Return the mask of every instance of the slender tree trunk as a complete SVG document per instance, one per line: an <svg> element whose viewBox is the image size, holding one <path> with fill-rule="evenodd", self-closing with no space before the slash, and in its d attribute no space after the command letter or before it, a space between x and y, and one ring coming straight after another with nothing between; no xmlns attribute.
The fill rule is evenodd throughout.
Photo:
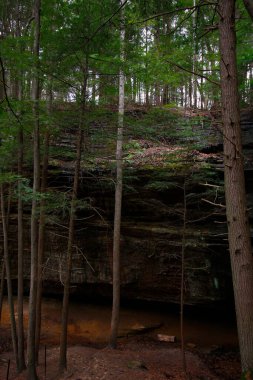
<svg viewBox="0 0 253 380"><path fill-rule="evenodd" d="M64 285L64 291L62 311L62 321L60 343L60 352L59 369L60 373L64 371L67 367L67 329L68 323L69 301L69 293L71 277L72 263L72 256L74 237L74 227L76 215L76 206L78 185L79 179L80 167L82 144L83 136L83 132L80 127L77 138L77 153L75 169L74 180L70 212L69 229L68 241L67 254L66 273Z"/></svg>
<svg viewBox="0 0 253 380"><path fill-rule="evenodd" d="M35 23L34 34L34 59L36 60L34 78L32 86L33 113L34 119L33 142L33 197L32 204L31 227L31 260L30 283L29 310L28 336L27 339L27 380L38 380L36 369L36 346L35 342L36 322L36 307L37 285L38 248L38 207L37 194L40 189L40 162L39 139L40 141L39 132L39 77L38 73L39 63L40 28L40 0L35 0L34 5L34 19Z"/></svg>
<svg viewBox="0 0 253 380"><path fill-rule="evenodd" d="M5 210L4 193L3 184L0 185L1 199L1 209L2 219L3 235L4 253L4 257L6 273L7 283L8 297L8 301L10 313L11 329L12 343L13 347L14 357L16 364L17 369L19 368L18 359L18 353L17 338L16 325L14 307L12 288L11 272L10 263L9 251L8 242L7 219Z"/></svg>
<svg viewBox="0 0 253 380"><path fill-rule="evenodd" d="M19 179L18 184L18 275L17 308L18 320L17 324L18 346L18 361L19 365L18 372L22 372L26 368L24 350L24 335L23 312L23 291L24 293L23 284L23 248L24 244L23 239L23 211L22 188L22 180L23 179ZM23 126L20 124L19 126L17 139L18 145L18 174L20 178L22 177L23 173L23 159L24 153L23 130ZM20 118L21 116L21 104L23 97L23 93L22 82L21 78L16 82L16 95L20 105L18 112ZM20 36L20 31L18 31L18 36ZM20 77L21 77L22 73L20 72ZM17 12L18 15L18 9Z"/></svg>
<svg viewBox="0 0 253 380"><path fill-rule="evenodd" d="M188 90L189 102L189 106L191 109L193 105L192 102L192 81L190 77Z"/></svg>
<svg viewBox="0 0 253 380"><path fill-rule="evenodd" d="M253 104L253 64L252 62L249 66L249 85L248 98L248 102L251 107Z"/></svg>
<svg viewBox="0 0 253 380"><path fill-rule="evenodd" d="M193 30L194 28L193 35L193 43L194 47L193 60L193 72L198 71L196 70L197 60L197 56L198 46L196 33L197 23L197 16L195 11L193 14ZM197 85L198 83L196 74L195 76L194 74L192 79L193 83L193 103L195 110L197 107ZM196 4L196 0L193 0L193 5L195 8Z"/></svg>
<svg viewBox="0 0 253 380"><path fill-rule="evenodd" d="M78 186L79 182L80 170L82 148L83 138L83 121L86 104L87 79L88 69L88 62L86 57L86 66L84 74L84 82L83 86L81 111L77 139L77 143L76 160L74 178L70 211L69 230L68 240L67 255L66 272L64 284L64 290L62 310L62 320L60 342L59 372L62 373L67 367L67 329L68 325L69 303L69 295L71 278L72 264L72 257L74 237L74 228L76 216L76 207Z"/></svg>
<svg viewBox="0 0 253 380"><path fill-rule="evenodd" d="M224 140L224 162L226 207L229 245L232 271L238 333L242 368L243 372L253 370L253 260L245 190L244 167L241 138L238 88L236 62L235 8L235 0L219 1L219 13L220 17L219 28L220 32L221 72L222 106L222 112Z"/></svg>
<svg viewBox="0 0 253 380"><path fill-rule="evenodd" d="M184 207L183 214L183 227L182 240L181 261L181 279L180 300L180 329L181 345L182 367L184 375L187 380L189 379L189 376L187 372L187 368L185 351L184 330L184 305L185 283L185 261L186 233L186 224L187 212L186 191L186 181L185 179L183 186Z"/></svg>
<svg viewBox="0 0 253 380"><path fill-rule="evenodd" d="M117 176L116 181L115 200L114 223L113 246L113 299L111 323L111 332L109 345L113 348L116 348L119 323L120 303L120 241L121 219L122 197L123 168L122 153L123 136L124 116L124 72L122 67L119 74L119 97L118 120L117 143L116 154ZM122 64L124 60L124 43L125 39L124 18L123 8L121 11L121 23L120 40L121 48L120 55ZM119 0L122 5L124 0Z"/></svg>
<svg viewBox="0 0 253 380"><path fill-rule="evenodd" d="M41 320L41 310L42 288L42 282L43 262L45 242L46 220L45 222L46 217L45 210L46 202L43 198L40 203L39 233L38 240L38 261L37 284L36 309L36 338L35 336L36 344L36 360L38 363L39 346L40 342ZM49 138L49 131L46 131L44 147L44 152L42 172L41 185L41 193L46 193L47 180L49 145L50 136Z"/></svg>
<svg viewBox="0 0 253 380"><path fill-rule="evenodd" d="M0 320L1 322L2 310L4 297L5 283L5 277L6 273L5 266L4 254L2 260L1 276L0 295ZM11 191L9 191L8 202L6 220L6 228L8 232L8 230L10 209L11 199Z"/></svg>
<svg viewBox="0 0 253 380"><path fill-rule="evenodd" d="M166 105L168 102L168 84L166 84L165 86L164 84L163 91L163 105Z"/></svg>
<svg viewBox="0 0 253 380"><path fill-rule="evenodd" d="M1 321L2 313L3 301L4 297L5 279L5 267L4 258L2 259L1 276L0 293L0 323Z"/></svg>
<svg viewBox="0 0 253 380"><path fill-rule="evenodd" d="M1 102L5 99L4 86L4 76L1 70L0 72L0 102Z"/></svg>
<svg viewBox="0 0 253 380"><path fill-rule="evenodd" d="M94 106L96 103L97 90L96 81L96 70L93 70L92 83L92 102Z"/></svg>
<svg viewBox="0 0 253 380"><path fill-rule="evenodd" d="M36 342L36 361L38 364L39 348L40 343L41 323L41 312L42 290L43 259L44 257L45 243L46 221L46 215L45 210L46 202L44 198L41 199L40 206L39 231L38 244L38 262L37 285L36 310L36 334L35 338ZM45 193L47 188L48 160L49 162L49 150L50 136L49 129L47 129L45 134L44 147L44 151L42 167L41 180L41 187L40 189L41 193ZM48 116L50 117L52 113L52 103L53 99L51 82L48 92L47 109Z"/></svg>
<svg viewBox="0 0 253 380"><path fill-rule="evenodd" d="M19 366L18 371L20 372L26 368L25 362L24 351L24 336L23 313L23 206L22 193L21 188L22 180L19 180L18 187L19 196L18 197L18 291L17 304L18 322L17 326L18 338L18 350ZM23 129L21 125L18 132L18 173L21 177L23 173Z"/></svg>
<svg viewBox="0 0 253 380"><path fill-rule="evenodd" d="M158 83L156 83L155 86L155 104L156 106L160 106L161 102L160 89L160 87Z"/></svg>
<svg viewBox="0 0 253 380"><path fill-rule="evenodd" d="M145 65L146 74L145 87L145 101L147 107L149 104L149 87L147 78L148 74L148 64L147 60L148 48L148 28L146 24L145 31L145 52L146 56Z"/></svg>

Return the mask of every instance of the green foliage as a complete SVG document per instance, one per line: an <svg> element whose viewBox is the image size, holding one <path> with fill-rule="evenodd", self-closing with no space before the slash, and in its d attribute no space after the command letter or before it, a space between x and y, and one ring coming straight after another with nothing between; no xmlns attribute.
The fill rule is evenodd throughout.
<svg viewBox="0 0 253 380"><path fill-rule="evenodd" d="M177 182L169 181L170 182L162 181L152 181L152 182L147 184L145 187L146 189L153 190L160 192L166 191L174 188L178 187L178 183Z"/></svg>
<svg viewBox="0 0 253 380"><path fill-rule="evenodd" d="M245 371L244 371L241 377L241 380L253 380L253 370L249 369Z"/></svg>
<svg viewBox="0 0 253 380"><path fill-rule="evenodd" d="M21 177L14 173L10 172L0 172L0 183L3 184L8 184L15 183L21 179Z"/></svg>

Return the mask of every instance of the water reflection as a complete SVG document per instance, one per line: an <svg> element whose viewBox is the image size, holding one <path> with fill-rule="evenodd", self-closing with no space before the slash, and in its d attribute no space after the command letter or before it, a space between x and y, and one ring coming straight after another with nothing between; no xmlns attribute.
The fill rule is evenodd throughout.
<svg viewBox="0 0 253 380"><path fill-rule="evenodd" d="M108 343L110 328L111 307L107 305L98 305L84 304L71 302L70 306L68 331L69 333L69 344ZM237 339L235 325L231 323L202 320L201 316L197 317L188 317L185 320L185 340L192 343L203 346L218 345L237 345ZM145 326L145 327L162 324L160 328L152 332L153 335L162 334L172 335L180 337L179 315L156 309L150 310L142 310L138 309L122 308L121 313L121 318L119 335L126 336L133 329L139 326ZM42 344L55 345L59 345L61 314L61 301L57 299L51 299L47 298L43 299L42 310ZM9 328L10 324L7 301L5 300L3 307L1 326ZM24 322L26 328L28 320L28 299L25 299L24 308Z"/></svg>

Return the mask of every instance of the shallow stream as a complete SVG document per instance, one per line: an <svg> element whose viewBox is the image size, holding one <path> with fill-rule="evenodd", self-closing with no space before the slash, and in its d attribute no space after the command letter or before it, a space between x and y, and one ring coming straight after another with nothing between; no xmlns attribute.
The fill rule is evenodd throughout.
<svg viewBox="0 0 253 380"><path fill-rule="evenodd" d="M71 302L69 316L69 344L107 344L110 330L110 323L111 309L109 305L82 304L80 302ZM202 347L216 345L220 346L237 345L237 340L236 327L234 321L228 321L221 315L217 316L190 315L188 312L185 319L184 328L185 342L198 345ZM148 333L157 338L157 334L163 334L174 336L179 340L180 336L180 321L179 313L168 309L161 308L153 305L152 309L144 308L132 308L122 307L121 312L121 318L119 336L125 336L129 335L138 328L155 326L160 324L162 326ZM61 301L58 299L44 298L42 306L42 344L53 345L59 345L61 314ZM8 328L10 325L7 300L4 301L1 326ZM25 325L27 325L28 319L28 299L25 299L24 312Z"/></svg>

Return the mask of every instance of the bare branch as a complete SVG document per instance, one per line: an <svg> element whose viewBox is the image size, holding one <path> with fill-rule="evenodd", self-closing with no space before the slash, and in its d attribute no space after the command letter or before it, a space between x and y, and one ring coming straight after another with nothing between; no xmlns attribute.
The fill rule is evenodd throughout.
<svg viewBox="0 0 253 380"><path fill-rule="evenodd" d="M220 87L220 83L212 80L208 77L200 73L195 72L189 69L185 68L182 66L178 64L176 64L176 63L166 59L166 63L167 62L172 65L184 71L199 77L205 79L211 83L212 83Z"/></svg>
<svg viewBox="0 0 253 380"><path fill-rule="evenodd" d="M221 188L221 186L207 183L198 183L203 186L213 187L219 189L217 188Z"/></svg>
<svg viewBox="0 0 253 380"><path fill-rule="evenodd" d="M218 204L210 201L206 199L202 198L201 200L212 205L217 206L222 208L226 208L226 206L222 204Z"/></svg>
<svg viewBox="0 0 253 380"><path fill-rule="evenodd" d="M27 33L30 26L33 20L34 20L34 16L30 16L32 17L28 20L26 27L25 25L24 34L26 34Z"/></svg>
<svg viewBox="0 0 253 380"><path fill-rule="evenodd" d="M10 103L7 92L7 87L8 87L6 83L5 75L5 71L3 61L1 55L0 58L0 63L2 75L3 82L2 80L4 92L5 98L6 101L9 109L14 116L16 120L17 120L19 124L21 124L20 120L18 116L13 109Z"/></svg>
<svg viewBox="0 0 253 380"><path fill-rule="evenodd" d="M74 246L79 253L80 251L81 256L82 255L86 262L92 270L94 273L95 271L95 270L89 262L88 260L82 251L78 246Z"/></svg>
<svg viewBox="0 0 253 380"><path fill-rule="evenodd" d="M203 6L216 5L217 5L217 2L204 2L195 6L187 7L183 7L175 9L171 11L164 12L157 14L151 16L147 18L140 21L134 22L130 24L141 24L151 20L165 15L169 15L184 11L191 10L195 11L201 7Z"/></svg>
<svg viewBox="0 0 253 380"><path fill-rule="evenodd" d="M88 38L89 41L93 39L99 31L111 21L116 14L120 12L120 11L126 4L128 0L127 0L122 4L121 4L119 8L103 23L100 25L92 35L92 36Z"/></svg>

